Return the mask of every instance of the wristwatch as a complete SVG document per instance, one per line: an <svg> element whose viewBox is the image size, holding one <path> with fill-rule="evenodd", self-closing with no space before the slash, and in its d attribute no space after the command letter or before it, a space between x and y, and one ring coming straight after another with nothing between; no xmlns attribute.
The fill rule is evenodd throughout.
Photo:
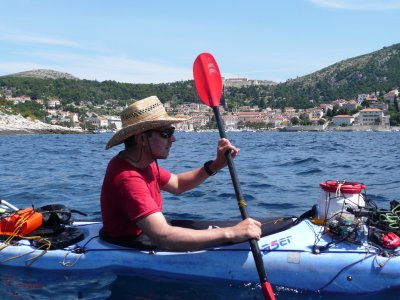
<svg viewBox="0 0 400 300"><path fill-rule="evenodd" d="M203 166L206 173L210 176L212 176L216 174L218 172L216 171L212 171L209 167L212 162L213 164L213 160L210 160L206 162L206 164L205 162Z"/></svg>

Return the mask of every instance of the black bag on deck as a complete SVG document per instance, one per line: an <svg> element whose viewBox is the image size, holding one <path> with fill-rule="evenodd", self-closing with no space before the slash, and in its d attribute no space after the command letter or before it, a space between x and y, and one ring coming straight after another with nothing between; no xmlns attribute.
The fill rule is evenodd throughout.
<svg viewBox="0 0 400 300"><path fill-rule="evenodd" d="M61 249L80 241L84 238L84 234L76 227L69 227L73 222L72 213L77 213L86 216L86 214L76 210L71 210L60 204L53 204L49 205L43 206L36 210L43 215L43 219L42 226L29 234L29 236L39 236L40 238L33 240L32 244L37 248L50 242L51 246L50 249Z"/></svg>

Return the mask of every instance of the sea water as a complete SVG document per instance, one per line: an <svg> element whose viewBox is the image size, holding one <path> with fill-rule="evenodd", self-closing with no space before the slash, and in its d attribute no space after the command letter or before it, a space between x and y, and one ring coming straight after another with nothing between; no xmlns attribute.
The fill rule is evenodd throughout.
<svg viewBox="0 0 400 300"><path fill-rule="evenodd" d="M227 132L228 137L241 151L235 163L243 194L247 202L249 215L255 218L278 216L297 216L309 209L317 202L321 192L319 183L328 180L342 180L365 183L367 187L366 196L380 207L387 208L391 200L400 198L400 132L287 132ZM71 208L88 213L87 217L75 216L83 221L101 220L99 201L100 188L108 161L121 150L121 145L106 151L104 146L112 134L96 134L92 135L24 135L0 136L0 198L20 207L39 206L50 204L63 204ZM28 270L17 270L0 266L0 299L227 299L263 299L258 284L243 284L211 280L194 281L154 276L148 277L130 273L118 274L111 271L104 271L93 273L53 273ZM164 210L167 218L199 219L241 219L229 173L227 169L221 171L197 188L178 196L164 194ZM192 133L178 132L168 160L159 160L161 166L175 172L187 171L215 157L219 133L213 132ZM279 287L274 287L278 299L348 299L342 295L301 291ZM395 289L391 291L369 295L347 296L353 299L399 299L400 291Z"/></svg>

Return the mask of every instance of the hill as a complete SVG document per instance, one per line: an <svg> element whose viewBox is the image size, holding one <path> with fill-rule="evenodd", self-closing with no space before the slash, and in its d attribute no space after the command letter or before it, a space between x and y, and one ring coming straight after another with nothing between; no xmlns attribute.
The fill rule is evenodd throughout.
<svg viewBox="0 0 400 300"><path fill-rule="evenodd" d="M311 74L286 81L279 84L269 84L245 85L237 87L225 86L222 101L230 108L242 105L257 105L261 108L269 106L274 108L278 107L291 106L295 108L308 108L340 98L353 99L359 94L378 92L382 94L394 88L400 87L400 44L396 44L374 52L341 61ZM132 84L107 81L100 82L87 80L80 80L70 74L49 70L34 70L0 77L0 94L12 91L14 96L27 95L34 99L39 98L48 99L54 97L61 99L63 105L84 102L89 102L94 105L103 104L108 99L115 99L121 106L135 99L140 99L150 95L157 95L162 102L171 101L175 104L185 102L199 102L192 80L172 83L154 84Z"/></svg>
<svg viewBox="0 0 400 300"><path fill-rule="evenodd" d="M23 134L30 134L34 133L47 134L55 133L59 134L63 134L74 133L74 134L81 133L86 133L80 129L68 128L56 125L47 124L37 120L30 120L29 118L25 118L20 115L12 115L6 114L0 111L0 135Z"/></svg>
<svg viewBox="0 0 400 300"><path fill-rule="evenodd" d="M290 80L278 85L275 94L276 98L284 98L294 106L299 102L306 106L310 100L314 103L328 102L340 98L350 99L355 98L357 94L378 92L382 94L400 86L400 44L396 44L371 53L341 61L314 73L305 76Z"/></svg>
<svg viewBox="0 0 400 300"><path fill-rule="evenodd" d="M305 76L292 80L287 81L286 84L290 86L291 85L299 84L312 87L317 88L319 83L326 81L329 87L338 88L352 82L359 83L370 83L375 85L381 83L388 82L399 83L400 75L399 71L400 57L400 44L396 44L389 47L385 47L382 49L371 53L341 61L321 70Z"/></svg>
<svg viewBox="0 0 400 300"><path fill-rule="evenodd" d="M8 75L8 76L15 77L26 77L30 78L49 79L62 79L60 78L76 80L80 79L72 75L68 73L61 72L53 70L45 69L38 69L34 70L26 71Z"/></svg>

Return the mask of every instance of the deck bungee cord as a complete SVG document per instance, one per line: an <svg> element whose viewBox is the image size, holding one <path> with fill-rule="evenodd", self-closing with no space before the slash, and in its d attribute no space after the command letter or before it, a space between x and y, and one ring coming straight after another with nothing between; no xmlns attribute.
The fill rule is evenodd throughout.
<svg viewBox="0 0 400 300"><path fill-rule="evenodd" d="M60 248L60 242L55 240L55 245L52 241L55 235L68 230L69 229L62 226L66 224L72 224L71 212L84 213L74 210L68 210L62 205L47 205L35 210L33 206L29 208L19 209L4 200L0 200L0 252L9 247L28 246L24 241L28 241L31 249L26 252L9 257L0 261L0 264L4 264L13 260L16 260L25 256L35 253L37 254L25 260L25 265L30 266L50 250ZM72 238L65 243L73 244Z"/></svg>
<svg viewBox="0 0 400 300"><path fill-rule="evenodd" d="M32 250L22 254L10 257L4 260L0 261L0 264L3 264L15 259L19 259L20 258L36 252L39 250L43 250L40 253L33 257L29 258L25 261L25 265L28 266L32 265L35 262L49 251L51 247L51 242L39 236L36 237L34 236L30 237L24 237L24 239L31 240L40 239L46 242L42 244L42 245ZM10 243L12 239L8 241L3 242L4 244L0 249L0 251L9 246L15 246L15 244L13 245Z"/></svg>
<svg viewBox="0 0 400 300"><path fill-rule="evenodd" d="M41 214L36 212L33 208L30 208L9 212L5 209L9 208L16 209L14 206L6 206L0 217L0 234L3 238L2 245L0 247L0 251L1 251L10 246L18 245L18 240L22 239L31 240L42 240L42 245L36 248L31 251L14 256L1 261L0 264L3 264L11 260L19 258L28 255L37 251L43 249L39 254L26 260L25 263L28 266L32 264L47 252L51 247L51 242L48 240L40 236L26 236L42 225L42 218ZM1 200L2 205L7 202Z"/></svg>
<svg viewBox="0 0 400 300"><path fill-rule="evenodd" d="M318 253L327 249L341 242L348 242L361 245L366 242L377 247L386 256L398 254L394 253L388 253L387 249L393 249L400 246L400 238L398 237L400 225L400 203L395 200L390 202L391 210L380 210L375 203L367 198L366 187L364 184L360 183L341 181L327 181L321 184L321 188L326 192L323 204L323 219L319 216L312 220L314 224L323 225L323 230L320 234L328 234L332 237L332 241L323 246L316 247L318 238L314 244L314 250ZM332 212L331 203L333 203L337 210ZM364 189L365 193L361 194Z"/></svg>
<svg viewBox="0 0 400 300"><path fill-rule="evenodd" d="M391 210L379 210L376 204L372 201L367 199L366 192L366 188L364 184L360 184L360 189L355 192L351 192L351 197L342 192L342 188L345 187L346 182L336 182L336 189L333 195L327 192L324 213L325 219L311 219L314 224L322 225L319 232L315 232L315 240L312 249L312 254L319 255L327 251L331 248L336 247L343 243L350 243L361 246L365 249L358 253L365 253L364 257L349 264L341 268L325 285L321 286L318 290L321 291L325 289L335 281L343 272L356 265L370 258L374 258L375 268L383 268L395 257L399 256L400 253L394 250L400 245L400 241L397 235L393 231L399 230L400 220L400 204L396 201L391 201ZM340 202L341 206L339 211L330 214L331 210L331 204L335 202ZM331 241L323 245L319 242L326 236L331 236ZM346 251L342 251L335 249L335 251L329 251L330 254L346 253ZM359 193L358 198L354 202L354 193ZM359 197L364 201L360 206ZM365 194L361 196L361 190L365 190ZM351 281L352 277L348 275L348 280ZM347 253L354 253L356 251L352 250ZM350 183L354 186L358 183ZM381 233L376 234L377 230Z"/></svg>

